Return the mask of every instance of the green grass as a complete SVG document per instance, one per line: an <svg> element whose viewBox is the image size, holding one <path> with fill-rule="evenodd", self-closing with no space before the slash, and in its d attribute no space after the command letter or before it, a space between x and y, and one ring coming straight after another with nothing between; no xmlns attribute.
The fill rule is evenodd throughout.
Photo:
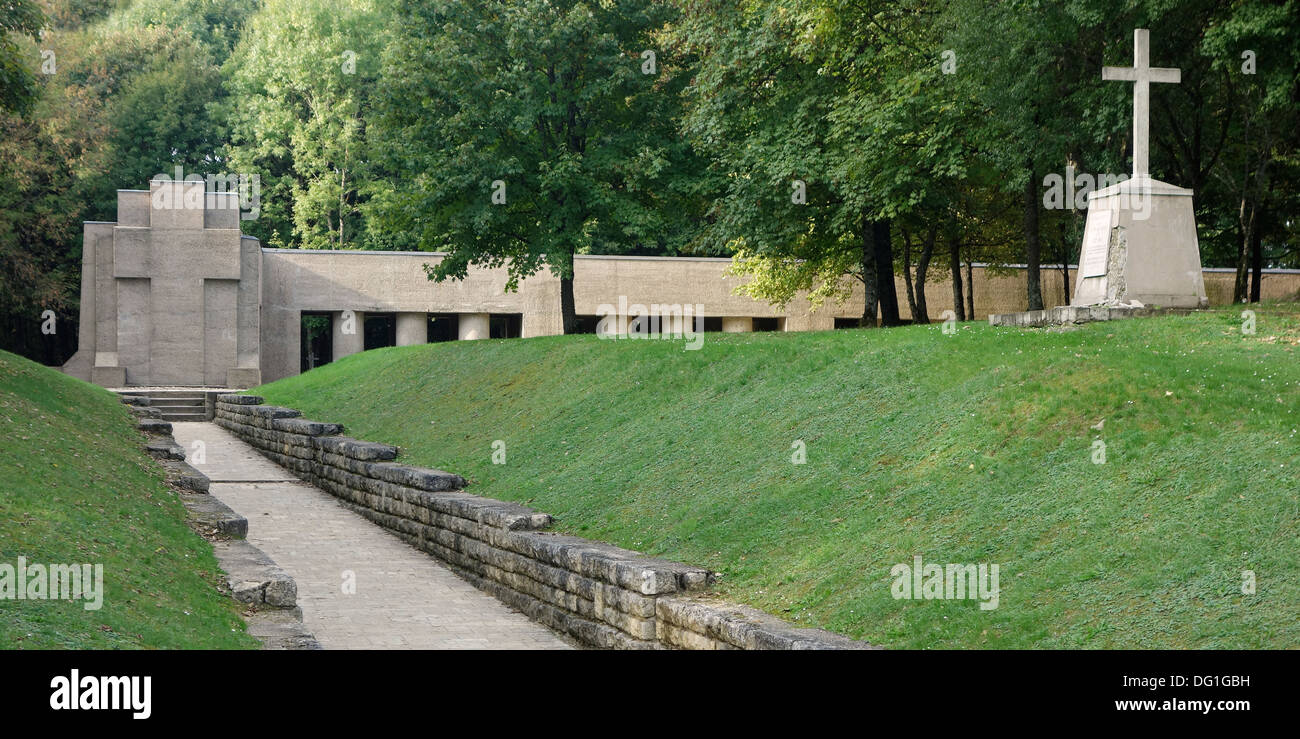
<svg viewBox="0 0 1300 739"><path fill-rule="evenodd" d="M103 564L104 592L103 606L97 611L85 610L83 601L0 599L0 648L256 648L258 642L247 635L236 602L218 592L219 571L210 545L186 526L184 509L176 495L164 484L161 468L143 452L143 436L134 427L134 420L115 394L0 350L0 542L0 562L15 566L20 555L30 564Z"/></svg>
<svg viewBox="0 0 1300 739"><path fill-rule="evenodd" d="M558 529L717 570L724 595L787 618L891 647L1212 648L1295 647L1300 642L1300 311L1294 304L1259 307L1258 335L1243 336L1236 311L1086 325L1078 330L1014 330L969 323L947 337L938 325L812 333L709 335L701 351L684 351L680 341L604 341L585 336L437 344L366 352L259 389L269 402L299 408L310 418L345 423L350 435L403 446L403 460L463 473L476 494L526 503L556 516ZM982 612L975 601L894 600L889 569L917 554L930 563L998 563L1001 570L1000 608ZM1092 464L1092 442L1099 437L1107 444L1105 465ZM1257 593L1242 595L1243 570L1256 572ZM791 464L792 442L807 445L807 464ZM507 464L490 461L495 439L506 442Z"/></svg>

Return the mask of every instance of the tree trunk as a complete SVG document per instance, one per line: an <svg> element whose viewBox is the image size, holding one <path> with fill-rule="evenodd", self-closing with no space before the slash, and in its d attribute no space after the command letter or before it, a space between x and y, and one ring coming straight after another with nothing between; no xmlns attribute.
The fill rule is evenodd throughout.
<svg viewBox="0 0 1300 739"><path fill-rule="evenodd" d="M1041 248L1039 229L1039 217L1036 173L1031 164L1027 162L1028 177L1024 193L1024 226L1026 242L1027 301L1029 310L1042 310L1044 306L1041 288L1041 276L1040 272Z"/></svg>
<svg viewBox="0 0 1300 739"><path fill-rule="evenodd" d="M894 274L892 244L892 222L887 219L872 222L873 242L876 271L877 292L879 301L882 326L897 326L902 324L899 313Z"/></svg>
<svg viewBox="0 0 1300 739"><path fill-rule="evenodd" d="M901 235L903 240L903 261L905 282L910 316L914 322L917 322L919 313L912 282L911 255L912 247L910 234L907 228L900 228Z"/></svg>
<svg viewBox="0 0 1300 739"><path fill-rule="evenodd" d="M1233 298L1233 303L1243 303L1247 301L1248 283L1248 260L1250 253L1250 246L1254 239L1255 225L1255 212L1253 204L1248 204L1247 199L1243 197L1239 207L1239 245L1237 259Z"/></svg>
<svg viewBox="0 0 1300 739"><path fill-rule="evenodd" d="M1250 247L1252 279L1250 291L1250 302L1257 303L1261 301L1262 287L1262 269L1263 265L1262 244L1262 224L1256 223L1253 229Z"/></svg>
<svg viewBox="0 0 1300 739"><path fill-rule="evenodd" d="M951 277L953 297L954 313L958 321L967 320L965 313L965 303L963 295L963 284L961 268L960 245L960 239L953 238L949 243L949 262Z"/></svg>
<svg viewBox="0 0 1300 739"><path fill-rule="evenodd" d="M972 257L968 254L966 258L966 296L967 304L966 315L969 320L975 320L973 272L973 264Z"/></svg>
<svg viewBox="0 0 1300 739"><path fill-rule="evenodd" d="M1060 266L1062 278L1062 286L1064 301L1063 305L1070 305L1069 267L1068 265L1070 252L1068 239L1063 225L1061 226L1060 235Z"/></svg>
<svg viewBox="0 0 1300 739"><path fill-rule="evenodd" d="M913 320L917 323L930 323L925 288L929 264L931 260L937 236L937 227L932 226L926 235L922 247L922 251L917 264L915 283L916 307L913 313Z"/></svg>
<svg viewBox="0 0 1300 739"><path fill-rule="evenodd" d="M870 222L863 218L861 229L862 248L861 257L861 276L864 286L864 305L863 314L859 324L863 327L877 327L876 310L878 299L875 256L874 256L873 233Z"/></svg>
<svg viewBox="0 0 1300 739"><path fill-rule="evenodd" d="M577 333L579 328L576 313L573 278L574 273L573 264L573 256L571 253L563 256L565 263L561 265L560 276L560 290L563 333L567 335Z"/></svg>

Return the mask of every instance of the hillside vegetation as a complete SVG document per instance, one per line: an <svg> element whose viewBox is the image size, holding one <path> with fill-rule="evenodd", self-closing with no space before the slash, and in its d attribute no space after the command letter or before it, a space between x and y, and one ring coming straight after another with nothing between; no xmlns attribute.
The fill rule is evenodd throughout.
<svg viewBox="0 0 1300 739"><path fill-rule="evenodd" d="M1244 336L1237 311L1092 324L1073 330L1013 330L968 323L949 336L937 325L814 333L709 335L700 351L684 351L681 341L610 341L584 336L446 343L365 352L259 389L268 402L302 409L309 418L345 423L350 435L403 446L405 460L465 474L475 494L518 501L556 515L558 529L717 570L724 594L793 620L892 647L1212 647L1293 647L1300 643L1300 360L1300 309L1290 304L1259 309L1257 334ZM895 600L890 568L917 555L927 563L999 564L1000 607L982 611L977 601ZM1246 570L1255 573L1255 593L1242 593ZM800 441L806 446L806 464L791 462ZM497 442L504 442L505 464L492 464ZM1095 464L1097 439L1105 443L1105 464Z"/></svg>
<svg viewBox="0 0 1300 739"><path fill-rule="evenodd" d="M29 564L102 564L104 593L99 610L85 610L85 600L0 600L0 648L100 649L105 648L254 648L258 643L247 635L235 601L217 592L219 573L211 546L186 526L183 506L163 481L162 469L143 452L143 437L115 394L0 350L0 494L0 563L16 567L20 556Z"/></svg>

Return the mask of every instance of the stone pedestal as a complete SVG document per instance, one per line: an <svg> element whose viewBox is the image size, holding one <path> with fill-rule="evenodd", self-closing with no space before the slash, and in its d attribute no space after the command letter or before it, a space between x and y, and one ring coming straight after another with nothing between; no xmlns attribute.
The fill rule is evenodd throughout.
<svg viewBox="0 0 1300 739"><path fill-rule="evenodd" d="M1193 207L1192 191L1142 176L1090 193L1088 213L1072 305L1131 305L1135 300L1146 306L1197 308L1208 305L1202 273Z"/></svg>

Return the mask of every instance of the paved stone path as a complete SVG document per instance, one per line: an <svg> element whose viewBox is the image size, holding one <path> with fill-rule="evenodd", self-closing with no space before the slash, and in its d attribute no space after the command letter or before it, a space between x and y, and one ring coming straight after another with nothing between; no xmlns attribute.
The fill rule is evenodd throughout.
<svg viewBox="0 0 1300 739"><path fill-rule="evenodd" d="M185 422L173 424L175 440L185 449L188 461L212 480L210 493L249 520L248 541L263 551L296 580L305 625L326 649L366 648L413 649L566 649L570 646L551 631L473 587L427 555L342 506L332 496L296 478L214 423ZM344 593L344 584L350 573L356 592ZM203 462L199 462L195 441L202 441Z"/></svg>

